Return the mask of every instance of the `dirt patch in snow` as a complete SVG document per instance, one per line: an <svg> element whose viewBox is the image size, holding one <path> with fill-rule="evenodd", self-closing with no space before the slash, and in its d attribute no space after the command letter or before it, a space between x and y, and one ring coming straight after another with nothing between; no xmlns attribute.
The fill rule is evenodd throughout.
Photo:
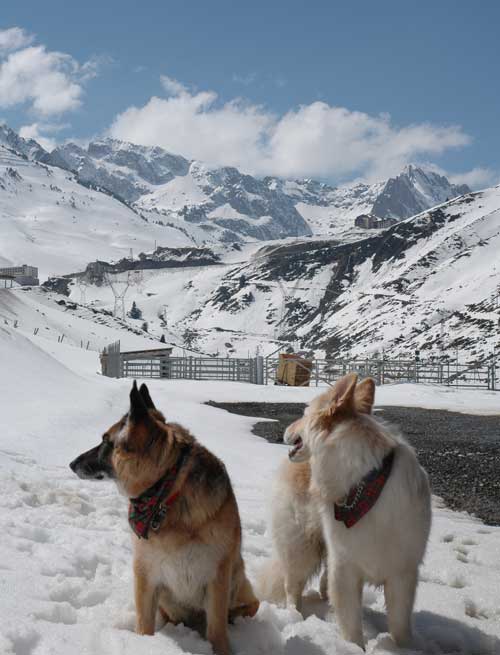
<svg viewBox="0 0 500 655"><path fill-rule="evenodd" d="M376 409L377 415L390 422L398 425L417 452L421 463L429 474L433 493L443 498L447 505L454 510L465 511L475 515L489 525L500 525L500 416L482 416L427 409L385 406ZM241 415L265 419L256 423L253 428L254 433L273 443L282 443L284 431L288 425L302 415L305 405L292 403L216 403L211 401L207 404Z"/></svg>

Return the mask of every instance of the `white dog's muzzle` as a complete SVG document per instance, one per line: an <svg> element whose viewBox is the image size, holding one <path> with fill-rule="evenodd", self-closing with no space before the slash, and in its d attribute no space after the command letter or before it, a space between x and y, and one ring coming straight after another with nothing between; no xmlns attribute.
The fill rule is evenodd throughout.
<svg viewBox="0 0 500 655"><path fill-rule="evenodd" d="M293 424L287 428L284 435L284 442L288 445L292 446L288 454L290 460L296 463L308 460L310 455L308 447L304 443L302 437L292 429Z"/></svg>

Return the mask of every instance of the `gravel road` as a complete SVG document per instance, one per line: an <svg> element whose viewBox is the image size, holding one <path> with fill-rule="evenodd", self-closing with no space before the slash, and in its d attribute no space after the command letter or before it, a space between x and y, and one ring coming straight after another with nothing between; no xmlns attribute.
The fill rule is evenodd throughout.
<svg viewBox="0 0 500 655"><path fill-rule="evenodd" d="M428 472L434 494L440 496L450 508L471 513L491 525L500 525L500 416L486 416L470 415L438 410L385 406L376 408L376 414L388 421L398 425L417 452L421 463ZM237 414L265 419L256 423L253 428L254 433L274 443L282 443L283 432L291 422L302 415L305 405L290 403L210 403L209 404Z"/></svg>

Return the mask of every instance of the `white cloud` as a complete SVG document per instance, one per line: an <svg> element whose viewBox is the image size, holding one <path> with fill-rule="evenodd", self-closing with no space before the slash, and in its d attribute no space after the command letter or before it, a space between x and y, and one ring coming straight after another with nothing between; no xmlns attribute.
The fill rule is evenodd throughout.
<svg viewBox="0 0 500 655"><path fill-rule="evenodd" d="M175 79L165 75L161 75L160 80L163 87L169 96L182 96L188 94L188 88L182 83Z"/></svg>
<svg viewBox="0 0 500 655"><path fill-rule="evenodd" d="M34 114L42 118L60 114L77 109L81 105L83 94L83 85L98 74L100 68L107 59L102 57L94 57L81 65L68 54L49 50L43 45L28 46L32 39L21 28L11 28L0 33L0 46L4 42L3 57L0 52L0 107L9 108L20 105L25 106Z"/></svg>
<svg viewBox="0 0 500 655"><path fill-rule="evenodd" d="M12 51L29 45L34 41L34 37L26 32L24 29L17 27L13 27L5 30L0 30L0 51Z"/></svg>
<svg viewBox="0 0 500 655"><path fill-rule="evenodd" d="M12 53L0 66L0 106L6 108L25 103L31 103L32 107L36 114L43 116L48 116L73 110L80 106L83 91L82 86L74 79L77 68L74 61L70 56L63 53L47 51L43 46L32 46Z"/></svg>
<svg viewBox="0 0 500 655"><path fill-rule="evenodd" d="M449 174L449 180L456 184L466 184L473 189L479 189L500 184L500 172L492 169L481 167L476 167L471 170L463 173L455 174Z"/></svg>
<svg viewBox="0 0 500 655"><path fill-rule="evenodd" d="M399 172L404 165L426 154L440 154L449 148L466 145L470 138L458 127L445 127L423 124L400 127L392 125L389 115L374 116L340 107L334 107L319 101L289 112L278 120L269 141L272 166L284 176L304 175L341 177L359 173L370 179L382 178Z"/></svg>
<svg viewBox="0 0 500 655"><path fill-rule="evenodd" d="M169 97L152 97L143 107L130 107L116 117L109 131L112 136L146 145L159 145L168 150L215 165L233 165L255 174L271 174L288 177L320 177L334 179L357 176L376 179L399 172L405 164L428 155L438 155L449 149L467 145L471 140L459 126L441 126L425 123L400 127L393 124L388 115L374 116L321 102L313 102L278 116L259 106L237 99L222 104L214 91L193 91L177 80L164 76L160 79Z"/></svg>
<svg viewBox="0 0 500 655"><path fill-rule="evenodd" d="M110 130L111 135L138 143L162 146L169 150L216 164L237 165L250 170L258 169L262 156L262 136L268 132L272 126L272 118L258 107L247 105L237 100L216 108L217 95L212 92L201 92L191 93L185 86L170 78L163 78L162 83L171 95L167 98L154 97L142 108L131 107L117 117Z"/></svg>
<svg viewBox="0 0 500 655"><path fill-rule="evenodd" d="M47 136L56 133L69 127L69 124L58 124L38 123L36 122L29 125L25 125L19 128L18 132L21 137L28 139L35 139L45 150L50 151L54 149L57 145L57 141L53 137Z"/></svg>

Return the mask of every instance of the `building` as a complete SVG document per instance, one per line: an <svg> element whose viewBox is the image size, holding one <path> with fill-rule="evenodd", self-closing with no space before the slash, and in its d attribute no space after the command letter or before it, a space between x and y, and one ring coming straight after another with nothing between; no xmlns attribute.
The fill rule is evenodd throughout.
<svg viewBox="0 0 500 655"><path fill-rule="evenodd" d="M0 277L3 276L12 277L14 281L21 285L32 285L34 286L39 285L38 272L38 267L30 266L23 264L25 265L4 268L0 268Z"/></svg>
<svg viewBox="0 0 500 655"><path fill-rule="evenodd" d="M381 229L385 228L390 227L398 222L398 219L392 218L382 218L372 214L362 214L355 218L354 222L355 226L365 229Z"/></svg>

